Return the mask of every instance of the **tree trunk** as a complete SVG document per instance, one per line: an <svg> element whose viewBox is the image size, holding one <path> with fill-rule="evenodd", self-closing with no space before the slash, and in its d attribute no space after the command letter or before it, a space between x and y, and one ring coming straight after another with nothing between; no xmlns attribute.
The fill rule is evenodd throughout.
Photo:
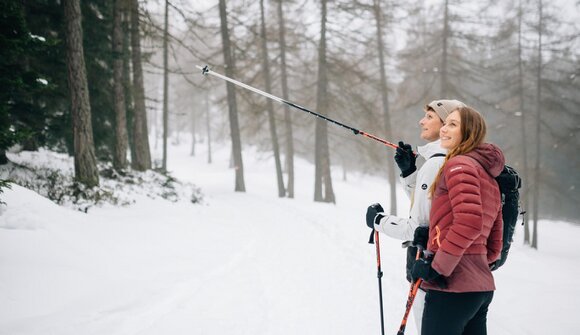
<svg viewBox="0 0 580 335"><path fill-rule="evenodd" d="M452 98L447 96L448 94L448 78L447 74L448 58L448 39L450 38L449 21L449 0L446 0L444 10L444 27L443 32L442 51L441 74L441 99L445 99Z"/></svg>
<svg viewBox="0 0 580 335"><path fill-rule="evenodd" d="M245 192L245 186L243 168L243 164L241 148L241 139L239 127L235 89L233 84L227 82L226 85L229 114L230 128L230 132L232 143L232 151L234 163L235 175L235 192ZM219 7L221 23L221 31L226 76L233 78L234 76L234 65L230 46L229 33L227 22L227 13L225 0L219 0Z"/></svg>
<svg viewBox="0 0 580 335"><path fill-rule="evenodd" d="M285 155L286 162L285 163L288 175L287 186L287 196L294 199L294 152L293 135L291 114L287 105L284 105L285 135L286 138ZM282 0L278 0L279 33L281 60L281 82L283 99L289 102L288 81L286 59L285 25L283 15Z"/></svg>
<svg viewBox="0 0 580 335"><path fill-rule="evenodd" d="M528 184L529 180L528 171L527 143L526 132L526 114L524 110L524 76L522 52L522 23L523 19L522 0L519 0L518 17L518 71L519 86L518 90L519 100L519 112L521 115L521 129L522 141L521 146L523 158L523 165L522 178L523 182L521 195L523 195L522 199L524 208L523 209L525 213L523 218L524 222L524 244L530 244L530 233L528 215L526 215L529 210L529 191Z"/></svg>
<svg viewBox="0 0 580 335"><path fill-rule="evenodd" d="M533 210L533 227L531 247L537 250L538 246L537 226L539 217L540 179L541 135L541 110L542 100L541 96L542 90L542 53L543 15L542 11L543 9L542 0L540 0L539 3L538 45L538 60L537 77L536 110L536 155L534 171Z"/></svg>
<svg viewBox="0 0 580 335"><path fill-rule="evenodd" d="M63 0L66 42L66 50L67 72L71 102L71 107L73 126L74 156L75 170L75 179L89 187L98 186L99 180L94 147L89 94L84 56L82 27L81 22L81 13L79 0Z"/></svg>
<svg viewBox="0 0 580 335"><path fill-rule="evenodd" d="M283 178L280 156L278 138L276 129L276 125L274 117L274 107L271 99L266 99L270 133L274 155L278 190L278 197L284 197L286 193ZM267 46L267 38L265 22L264 5L264 0L260 0L261 20L261 39L263 71L264 75L266 92L272 93L271 78L269 64L269 56Z"/></svg>
<svg viewBox="0 0 580 335"><path fill-rule="evenodd" d="M135 161L135 148L133 140L134 140L132 125L134 120L134 115L131 79L131 64L130 35L130 11L131 5L130 0L123 0L124 4L123 9L123 19L122 23L123 37L123 84L125 100L125 108L127 112L127 122L128 142L131 160L131 162Z"/></svg>
<svg viewBox="0 0 580 335"><path fill-rule="evenodd" d="M165 5L164 33L163 42L163 66L164 70L163 83L163 148L162 167L162 171L165 172L167 171L167 152L168 130L168 83L169 79L168 62L168 22L169 0L165 0Z"/></svg>
<svg viewBox="0 0 580 335"><path fill-rule="evenodd" d="M382 13L380 5L380 0L374 0L374 11L377 35L377 40L379 56L380 72L380 86L382 101L384 128L386 138L392 138L391 124L390 119L388 96L388 89L385 66L383 33L382 30L383 25L382 18ZM390 213L397 213L396 181L396 177L394 164L391 161L390 164L386 164L387 168L389 184L390 184Z"/></svg>
<svg viewBox="0 0 580 335"><path fill-rule="evenodd" d="M148 134L147 117L145 102L145 96L143 75L140 40L139 17L139 13L138 0L129 0L131 3L131 49L133 77L134 112L133 123L133 138L135 158L132 162L132 168L139 171L144 171L151 168L151 158Z"/></svg>
<svg viewBox="0 0 580 335"><path fill-rule="evenodd" d="M113 32L112 36L113 50L113 67L114 89L115 127L115 142L113 160L113 168L118 171L126 169L128 164L127 159L128 140L127 129L127 117L123 81L123 62L124 58L123 51L123 40L122 17L124 9L124 0L114 0L113 19Z"/></svg>
<svg viewBox="0 0 580 335"><path fill-rule="evenodd" d="M190 155L193 156L195 156L196 136L196 119L195 110L192 109L191 114L191 136L192 138Z"/></svg>
<svg viewBox="0 0 580 335"><path fill-rule="evenodd" d="M315 141L315 191L314 200L320 202L331 202L335 203L335 198L332 186L328 140L327 127L326 121L316 118ZM317 95L317 111L323 115L327 115L327 96L328 85L327 70L326 47L326 32L327 10L327 0L322 0L321 21L321 37L319 49L319 61ZM322 194L324 186L324 196Z"/></svg>
<svg viewBox="0 0 580 335"><path fill-rule="evenodd" d="M207 140L208 148L208 164L212 164L212 157L211 138L211 128L210 124L209 105L209 99L206 93L205 96L205 103L206 123Z"/></svg>

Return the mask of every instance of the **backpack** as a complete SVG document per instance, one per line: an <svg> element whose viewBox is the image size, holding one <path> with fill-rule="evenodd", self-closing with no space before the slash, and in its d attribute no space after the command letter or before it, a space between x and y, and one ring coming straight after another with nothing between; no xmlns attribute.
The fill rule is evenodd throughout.
<svg viewBox="0 0 580 335"><path fill-rule="evenodd" d="M512 167L505 165L499 176L495 178L498 184L502 200L503 237L503 244L500 256L501 257L489 266L492 271L496 270L506 262L509 250L512 242L517 220L519 214L524 214L525 212L520 213L519 202L519 191L522 182L521 179L517 173Z"/></svg>

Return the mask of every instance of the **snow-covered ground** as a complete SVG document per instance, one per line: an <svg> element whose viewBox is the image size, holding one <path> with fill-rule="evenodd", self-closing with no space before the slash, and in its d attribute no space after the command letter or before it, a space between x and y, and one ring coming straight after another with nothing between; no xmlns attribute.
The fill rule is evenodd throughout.
<svg viewBox="0 0 580 335"><path fill-rule="evenodd" d="M233 171L228 169L229 147L223 147L214 152L214 163L208 166L203 148L198 148L198 157L190 157L188 146L171 147L168 166L175 177L198 185L204 194L204 204L194 205L185 200L177 203L143 197L133 206L92 208L87 214L58 206L33 192L15 185L1 197L8 205L0 209L0 334L124 335L137 334L380 334L378 291L374 246L367 244L369 231L364 222L366 207L377 200L387 205L388 186L383 178L350 174L347 181L341 181L342 172L337 170L333 181L337 198L337 205L313 203L313 166L301 160L296 161L296 199L277 199L274 168L269 155L247 150L244 155L247 193L233 193ZM578 334L580 303L580 247L580 227L564 222L541 221L539 228L539 251L522 246L523 231L520 226L507 264L495 273L497 289L488 318L489 334ZM381 236L386 333L395 334L403 314L408 285L404 278L404 252L399 242ZM410 203L400 191L399 212L404 216ZM406 333L416 334L412 319Z"/></svg>

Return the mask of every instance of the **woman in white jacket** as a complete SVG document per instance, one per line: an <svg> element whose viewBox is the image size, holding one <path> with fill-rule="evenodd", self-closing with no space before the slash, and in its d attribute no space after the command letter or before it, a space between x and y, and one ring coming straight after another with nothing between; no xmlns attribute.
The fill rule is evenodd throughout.
<svg viewBox="0 0 580 335"><path fill-rule="evenodd" d="M427 239L431 204L431 200L428 195L430 187L443 163L447 151L440 146L439 131L448 115L456 109L466 105L457 100L435 100L424 107L425 115L419 122L421 129L420 137L429 143L417 148L417 153L426 160L417 172L416 157L412 150L411 145L400 142L395 157L397 164L401 170L401 181L407 194L411 200L410 216L405 218L384 213L383 208L378 204L370 205L367 211L367 225L372 228L393 238L405 241L404 246L408 244L407 257L407 279L411 282L410 269L415 259L416 249L413 245L420 244ZM413 307L413 312L418 331L421 334L421 320L424 306L425 292L418 290ZM412 246L407 242L415 240Z"/></svg>

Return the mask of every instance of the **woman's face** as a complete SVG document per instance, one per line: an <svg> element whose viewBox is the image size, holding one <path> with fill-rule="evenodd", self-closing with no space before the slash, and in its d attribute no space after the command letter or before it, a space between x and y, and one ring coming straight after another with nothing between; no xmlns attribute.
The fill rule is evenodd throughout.
<svg viewBox="0 0 580 335"><path fill-rule="evenodd" d="M460 144L462 135L461 132L461 122L459 112L457 110L448 115L443 126L440 130L441 146L447 150L451 150L455 148Z"/></svg>
<svg viewBox="0 0 580 335"><path fill-rule="evenodd" d="M426 111L425 115L419 122L421 128L421 132L420 137L425 140L431 142L437 140L439 137L440 128L442 127L443 123L437 114L433 111L429 110L430 111Z"/></svg>

